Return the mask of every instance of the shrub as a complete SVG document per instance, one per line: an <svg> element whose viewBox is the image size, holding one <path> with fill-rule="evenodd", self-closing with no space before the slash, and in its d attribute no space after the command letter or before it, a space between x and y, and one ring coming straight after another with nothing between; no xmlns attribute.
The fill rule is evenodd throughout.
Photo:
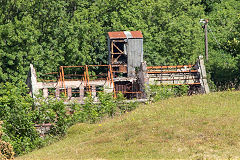
<svg viewBox="0 0 240 160"><path fill-rule="evenodd" d="M32 108L33 99L27 94L27 89L24 83L21 82L16 86L10 83L0 84L0 116L3 123L3 132L5 133L2 139L12 144L16 155L24 153L29 151L37 147L41 141L37 132L34 127L34 124L32 120L33 113Z"/></svg>
<svg viewBox="0 0 240 160"><path fill-rule="evenodd" d="M152 101L157 101L169 98L169 97L180 96L187 95L188 91L188 86L186 85L177 86L163 85L158 86L156 85L151 85L150 88L150 97Z"/></svg>
<svg viewBox="0 0 240 160"><path fill-rule="evenodd" d="M23 154L32 150L36 148L40 147L49 141L49 137L58 136L63 136L66 132L67 128L75 123L80 122L85 122L94 123L100 120L104 117L112 117L119 112L121 114L127 111L130 111L136 108L137 104L135 103L124 103L124 98L122 94L119 94L117 99L113 98L112 94L108 93L99 93L99 103L94 103L93 99L90 95L85 99L85 103L81 105L81 104L74 103L69 106L65 106L64 101L51 98L45 99L41 97L37 97L34 101L27 93L27 89L24 83L20 83L16 86L10 83L0 84L0 116L2 121L4 122L3 125L4 136L2 137L4 141L8 142L12 145L14 150L17 155ZM51 128L48 134L45 138L41 138L34 126L36 124L44 124L47 123L51 123ZM4 142L3 146L4 145L9 144Z"/></svg>

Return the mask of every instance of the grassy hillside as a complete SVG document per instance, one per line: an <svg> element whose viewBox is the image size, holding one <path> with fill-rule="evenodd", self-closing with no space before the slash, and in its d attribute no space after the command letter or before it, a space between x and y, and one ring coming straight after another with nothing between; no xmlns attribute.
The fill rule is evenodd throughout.
<svg viewBox="0 0 240 160"><path fill-rule="evenodd" d="M214 93L207 95L202 95L187 97L173 98L149 105L141 106L134 111L123 116L110 119L98 124L78 124L70 128L66 137L62 140L56 143L21 157L18 157L17 160L28 159L81 159L158 159L162 158L166 159L175 158L209 158L211 159L240 158L240 92L223 92L219 93Z"/></svg>

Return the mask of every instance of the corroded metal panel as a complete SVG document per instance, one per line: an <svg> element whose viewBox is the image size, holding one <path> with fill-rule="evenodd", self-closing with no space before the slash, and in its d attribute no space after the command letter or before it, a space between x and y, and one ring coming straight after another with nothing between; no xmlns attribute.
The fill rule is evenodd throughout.
<svg viewBox="0 0 240 160"><path fill-rule="evenodd" d="M136 73L135 73L137 68L139 68L143 59L143 42L142 44L143 39L128 39L127 48L128 64L128 77L134 77Z"/></svg>
<svg viewBox="0 0 240 160"><path fill-rule="evenodd" d="M142 33L140 32L142 31L121 31L117 32L108 32L108 37L111 39L127 39L131 38L136 39L142 39L143 37Z"/></svg>

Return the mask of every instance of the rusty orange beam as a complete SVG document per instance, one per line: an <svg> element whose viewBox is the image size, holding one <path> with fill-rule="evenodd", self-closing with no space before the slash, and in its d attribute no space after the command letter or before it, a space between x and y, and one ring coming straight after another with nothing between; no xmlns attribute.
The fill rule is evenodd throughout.
<svg viewBox="0 0 240 160"><path fill-rule="evenodd" d="M142 93L144 92L139 92L141 91L137 92L133 92L121 91L117 91L115 92L122 93Z"/></svg>
<svg viewBox="0 0 240 160"><path fill-rule="evenodd" d="M191 80L200 79L198 78L182 78L178 79L158 79L154 81L169 81L182 80Z"/></svg>
<svg viewBox="0 0 240 160"><path fill-rule="evenodd" d="M163 73L161 74L168 73L195 73L199 71L195 70L190 70L188 71L149 71L146 73L150 74L154 74Z"/></svg>
<svg viewBox="0 0 240 160"><path fill-rule="evenodd" d="M187 83L183 84L159 84L156 86L167 85L201 85L201 83Z"/></svg>
<svg viewBox="0 0 240 160"><path fill-rule="evenodd" d="M39 79L40 81L47 82L56 82L58 80L49 80Z"/></svg>
<svg viewBox="0 0 240 160"><path fill-rule="evenodd" d="M190 67L188 68L195 66L193 65L179 65L175 66L147 66L147 69L164 69L175 68L179 68Z"/></svg>
<svg viewBox="0 0 240 160"><path fill-rule="evenodd" d="M86 65L89 67L106 67L110 65L108 65Z"/></svg>
<svg viewBox="0 0 240 160"><path fill-rule="evenodd" d="M88 66L86 64L85 68L86 72L87 82L88 88L90 92L90 97L91 95L91 93L90 88L91 90L89 83L89 79Z"/></svg>
<svg viewBox="0 0 240 160"><path fill-rule="evenodd" d="M60 67L67 68L80 68L85 66L62 66Z"/></svg>
<svg viewBox="0 0 240 160"><path fill-rule="evenodd" d="M117 50L121 53L123 53L123 51L119 49L119 47L115 44L113 42L113 47L114 45L116 49L117 47Z"/></svg>

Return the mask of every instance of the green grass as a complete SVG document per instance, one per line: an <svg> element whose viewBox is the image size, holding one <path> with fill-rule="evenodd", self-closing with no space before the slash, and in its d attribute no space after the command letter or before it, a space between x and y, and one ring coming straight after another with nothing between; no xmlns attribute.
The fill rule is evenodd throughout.
<svg viewBox="0 0 240 160"><path fill-rule="evenodd" d="M62 140L53 144L18 158L16 160L27 159L44 159L48 160L69 159L171 159L175 158L182 159L217 159L240 158L240 92L221 92L217 93L212 93L208 95L200 95L188 97L173 98L152 104L147 105L143 105L134 111L113 119L109 119L99 124L77 124L70 128L66 137Z"/></svg>

